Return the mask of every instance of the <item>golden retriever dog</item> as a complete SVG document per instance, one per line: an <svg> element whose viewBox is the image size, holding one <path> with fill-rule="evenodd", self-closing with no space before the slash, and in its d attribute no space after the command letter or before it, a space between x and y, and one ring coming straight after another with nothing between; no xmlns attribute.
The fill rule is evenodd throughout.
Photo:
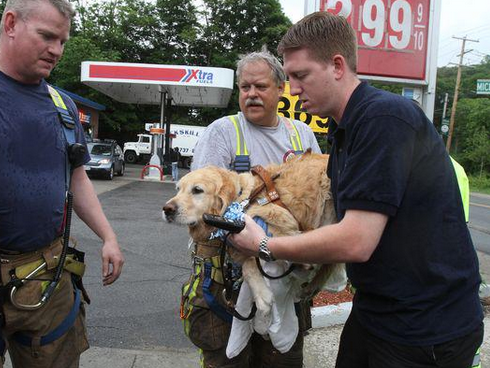
<svg viewBox="0 0 490 368"><path fill-rule="evenodd" d="M246 213L252 217L259 216L267 223L269 232L274 236L296 235L302 230L309 230L335 222L334 208L330 190L330 181L326 174L328 156L308 152L279 165L269 165L265 169L274 180L274 185L287 210L273 202L264 204L260 199L265 197L265 188L250 203ZM201 216L206 213L221 215L225 212L230 203L247 199L255 189L262 184L262 179L251 173L238 173L213 166L209 166L191 172L183 177L177 184L178 193L166 203L163 209L163 218L169 222L188 226L191 238L197 243L208 241L211 233L216 229L204 223ZM242 264L243 277L249 284L257 309L254 325L256 331L263 334L267 331L272 305L274 298L257 266L255 258L243 255L229 246L229 251L233 259ZM310 278L311 282L301 290L303 296L319 291L328 278L335 273L342 272L343 265L324 265L309 268L315 275Z"/></svg>

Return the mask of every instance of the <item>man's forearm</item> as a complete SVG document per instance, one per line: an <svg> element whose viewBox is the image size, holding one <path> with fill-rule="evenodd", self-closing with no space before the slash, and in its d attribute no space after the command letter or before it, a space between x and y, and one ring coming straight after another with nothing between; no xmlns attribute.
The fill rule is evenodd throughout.
<svg viewBox="0 0 490 368"><path fill-rule="evenodd" d="M349 210L341 223L326 226L295 236L271 238L266 244L275 258L305 263L317 263L364 262L368 260L378 244L387 222L388 216L372 212ZM245 229L240 233L231 235L230 238L237 248L249 255L257 256L259 242L265 235L264 231L247 216Z"/></svg>
<svg viewBox="0 0 490 368"><path fill-rule="evenodd" d="M387 220L387 216L377 213L361 211L348 211L346 217L339 223L322 227L296 236L271 238L268 243L269 248L276 258L308 263L354 263L367 261L371 256L379 242Z"/></svg>

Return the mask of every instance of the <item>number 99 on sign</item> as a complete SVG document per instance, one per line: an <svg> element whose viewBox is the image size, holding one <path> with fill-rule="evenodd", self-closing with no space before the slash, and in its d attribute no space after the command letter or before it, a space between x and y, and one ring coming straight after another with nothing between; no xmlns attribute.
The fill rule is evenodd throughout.
<svg viewBox="0 0 490 368"><path fill-rule="evenodd" d="M428 22L428 16L426 7L428 0L396 0L392 1L386 0L321 0L320 11L326 11L346 17L358 33L359 44L360 48L379 48L395 50L423 50Z"/></svg>

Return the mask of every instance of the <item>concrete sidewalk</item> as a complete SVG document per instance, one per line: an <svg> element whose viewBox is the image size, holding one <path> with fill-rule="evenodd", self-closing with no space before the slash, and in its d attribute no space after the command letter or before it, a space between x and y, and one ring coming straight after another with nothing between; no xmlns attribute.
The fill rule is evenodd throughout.
<svg viewBox="0 0 490 368"><path fill-rule="evenodd" d="M80 368L87 368L195 368L199 368L199 357L196 349L179 349L157 348L150 350L136 350L108 348L104 348L93 346L86 352L82 354ZM337 324L332 326L313 328L305 339L305 357L304 364L305 368L315 368L319 367L334 368L340 335L342 330L342 324ZM482 367L490 367L490 339L488 335L490 331L490 313L486 310L485 325L485 336L481 351ZM481 273L484 280L490 281L490 256L478 251ZM321 325L329 321L329 316L322 316ZM339 322L337 316L332 316L331 321ZM6 368L12 367L10 362L7 358ZM317 319L316 325L320 324Z"/></svg>
<svg viewBox="0 0 490 368"><path fill-rule="evenodd" d="M195 368L199 367L199 358L196 350L171 350L167 349L147 351L111 349L93 347L81 356L81 368L158 368ZM315 368L319 367L330 368L334 367L342 325L313 329L306 338L305 343L305 359L304 364L305 368ZM490 367L490 339L486 338L481 350L482 363L482 367ZM485 336L488 336L490 325L490 316L485 319Z"/></svg>

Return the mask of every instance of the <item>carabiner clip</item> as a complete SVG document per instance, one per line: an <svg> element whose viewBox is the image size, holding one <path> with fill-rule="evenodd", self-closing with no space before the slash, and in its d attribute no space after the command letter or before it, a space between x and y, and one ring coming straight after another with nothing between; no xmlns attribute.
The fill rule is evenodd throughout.
<svg viewBox="0 0 490 368"><path fill-rule="evenodd" d="M34 310L38 309L43 306L48 299L42 297L38 303L29 305L30 304L23 304L16 301L15 297L16 293L20 287L24 285L25 282L32 278L36 276L47 267L47 263L43 261L43 263L26 276L24 279L20 280L21 285L17 286L13 286L10 292L10 299L12 304L17 308L23 310Z"/></svg>

